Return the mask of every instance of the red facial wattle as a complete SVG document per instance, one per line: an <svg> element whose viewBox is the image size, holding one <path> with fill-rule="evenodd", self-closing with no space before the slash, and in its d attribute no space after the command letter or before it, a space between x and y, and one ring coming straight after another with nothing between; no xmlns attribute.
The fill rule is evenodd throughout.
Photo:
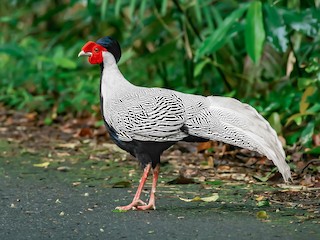
<svg viewBox="0 0 320 240"><path fill-rule="evenodd" d="M100 64L103 62L103 58L102 53L103 51L107 51L107 49L106 49L100 45L94 42L90 41L83 46L82 51L84 51L86 53L88 52L92 54L90 55L88 59L89 63L94 64Z"/></svg>

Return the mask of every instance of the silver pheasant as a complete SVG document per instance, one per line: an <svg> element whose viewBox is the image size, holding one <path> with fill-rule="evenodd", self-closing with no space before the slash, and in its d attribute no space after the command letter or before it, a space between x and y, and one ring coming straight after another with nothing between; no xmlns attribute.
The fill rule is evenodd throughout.
<svg viewBox="0 0 320 240"><path fill-rule="evenodd" d="M104 37L95 42L89 42L83 46L79 56L88 56L90 64L100 64L101 68L100 94L101 98L101 109L104 120L111 137L119 147L129 152L139 160L144 168L144 172L137 191L131 204L117 208L122 210L137 209L142 210L155 209L155 193L159 170L160 156L162 152L178 141L201 142L211 140L220 141L243 148L258 152L274 162L286 182L291 178L290 169L285 160L285 153L275 131L270 125L254 108L235 99L226 97L212 96L207 97L196 95L187 94L171 90L159 88L146 88L136 86L127 81L121 73L117 65L121 55L121 50L118 42L110 37ZM145 204L139 197L151 168L153 172L153 181L149 203Z"/></svg>

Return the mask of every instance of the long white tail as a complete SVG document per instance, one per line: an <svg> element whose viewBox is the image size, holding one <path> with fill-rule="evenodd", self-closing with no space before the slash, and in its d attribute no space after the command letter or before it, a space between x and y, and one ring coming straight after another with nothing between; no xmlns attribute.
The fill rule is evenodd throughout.
<svg viewBox="0 0 320 240"><path fill-rule="evenodd" d="M251 150L256 151L264 155L269 159L273 161L278 168L286 183L291 177L290 168L285 160L285 153L275 131L270 125L254 108L247 104L242 103L236 99L224 97L211 96L206 98L207 107L202 109L191 119L187 120L188 134L219 141Z"/></svg>

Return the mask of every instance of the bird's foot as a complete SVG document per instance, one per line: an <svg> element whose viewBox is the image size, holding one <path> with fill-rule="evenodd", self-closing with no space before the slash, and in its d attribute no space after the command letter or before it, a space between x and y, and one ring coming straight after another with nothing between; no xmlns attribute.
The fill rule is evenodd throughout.
<svg viewBox="0 0 320 240"><path fill-rule="evenodd" d="M147 205L141 206L137 206L136 209L139 210L143 210L141 211L148 210L156 210L155 204L154 203L150 203Z"/></svg>
<svg viewBox="0 0 320 240"><path fill-rule="evenodd" d="M126 211L131 210L136 210L140 208L138 207L142 207L147 206L147 204L141 200L139 198L138 200L134 200L133 202L128 205L124 206L119 206L114 209L118 210L122 210Z"/></svg>

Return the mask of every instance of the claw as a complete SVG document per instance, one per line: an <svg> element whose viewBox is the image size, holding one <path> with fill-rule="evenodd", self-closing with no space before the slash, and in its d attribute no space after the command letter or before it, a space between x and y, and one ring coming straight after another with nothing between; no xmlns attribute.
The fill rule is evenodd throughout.
<svg viewBox="0 0 320 240"><path fill-rule="evenodd" d="M141 211L148 210L156 210L156 208L154 204L147 204L149 205L141 206L137 206L136 209L139 210L143 210Z"/></svg>
<svg viewBox="0 0 320 240"><path fill-rule="evenodd" d="M119 210L127 210L125 211L132 210L140 209L138 208L141 207L148 205L146 203L139 199L134 201L128 205L124 206L119 206L114 209Z"/></svg>

